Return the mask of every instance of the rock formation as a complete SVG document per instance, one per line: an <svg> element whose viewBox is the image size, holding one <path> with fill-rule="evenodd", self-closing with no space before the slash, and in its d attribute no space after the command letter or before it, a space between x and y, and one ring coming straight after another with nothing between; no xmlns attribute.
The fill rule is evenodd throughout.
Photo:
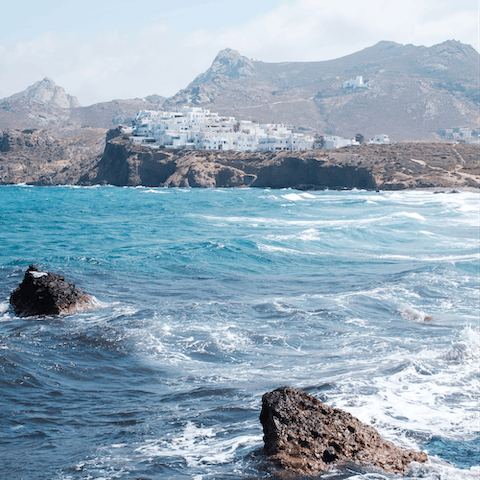
<svg viewBox="0 0 480 480"><path fill-rule="evenodd" d="M383 440L374 428L364 424L350 414L326 405L316 398L300 390L288 387L284 387L265 394L262 399L262 409L260 417L264 432L264 454L279 468L299 475L316 475L329 469L332 465L351 462L365 466L380 469L391 474L403 474L410 463L414 461L421 463L428 461L427 455L423 452L418 452L401 448L388 441Z"/></svg>
<svg viewBox="0 0 480 480"><path fill-rule="evenodd" d="M15 291L11 293L10 303L13 307L16 314L25 316L48 315L56 315L96 307L98 303L95 298L76 288L74 284L67 282L63 276L49 272L43 272L38 270L34 265L30 265L25 274L23 281Z"/></svg>

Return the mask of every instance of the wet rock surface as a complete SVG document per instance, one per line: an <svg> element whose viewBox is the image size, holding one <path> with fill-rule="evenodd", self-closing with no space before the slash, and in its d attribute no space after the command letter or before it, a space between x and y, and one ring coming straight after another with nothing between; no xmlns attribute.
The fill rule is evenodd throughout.
<svg viewBox="0 0 480 480"><path fill-rule="evenodd" d="M364 424L350 414L326 405L316 398L300 390L289 387L284 387L265 394L262 399L262 409L260 417L264 432L264 454L281 470L302 476L307 475L316 475L326 471L335 464L350 463L371 467L392 474L403 474L412 461L422 463L428 460L426 453L401 448L388 441L382 439L375 428Z"/></svg>
<svg viewBox="0 0 480 480"><path fill-rule="evenodd" d="M46 315L54 315L96 307L97 303L96 299L83 291L76 288L74 284L66 281L64 277L54 273L49 272L39 271L34 265L30 265L25 274L23 281L15 291L11 293L10 303L13 307L17 315L29 316Z"/></svg>

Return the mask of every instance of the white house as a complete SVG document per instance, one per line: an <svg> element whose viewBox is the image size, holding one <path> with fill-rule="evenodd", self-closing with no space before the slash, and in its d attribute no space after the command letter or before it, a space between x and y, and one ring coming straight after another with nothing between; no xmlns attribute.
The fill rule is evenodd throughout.
<svg viewBox="0 0 480 480"><path fill-rule="evenodd" d="M341 137L335 136L329 136L324 138L325 142L324 147L326 149L335 149L349 146L358 145L360 143L353 139L346 139Z"/></svg>
<svg viewBox="0 0 480 480"><path fill-rule="evenodd" d="M381 134L379 135L375 135L374 139L370 142L368 143L381 144L389 144L390 142L389 136L385 134Z"/></svg>
<svg viewBox="0 0 480 480"><path fill-rule="evenodd" d="M367 84L364 83L363 78L362 76L356 76L356 78L345 81L342 84L342 89L359 88L368 88Z"/></svg>

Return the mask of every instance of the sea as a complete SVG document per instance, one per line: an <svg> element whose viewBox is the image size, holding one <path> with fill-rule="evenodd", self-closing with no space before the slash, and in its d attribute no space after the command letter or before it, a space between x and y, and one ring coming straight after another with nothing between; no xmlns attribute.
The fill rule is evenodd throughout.
<svg viewBox="0 0 480 480"><path fill-rule="evenodd" d="M331 406L341 408L376 428L382 437L404 447L428 452L428 464L411 464L405 475L409 479L448 480L478 480L480 476L480 358L479 191L310 191L258 189L180 189L17 185L0 187L0 474L2 480L152 479L245 480L277 478L262 455L263 433L259 418L262 394L287 385L302 389ZM95 309L58 316L18 317L8 302L30 264L60 274L99 301ZM399 478L350 463L313 478L363 480Z"/></svg>

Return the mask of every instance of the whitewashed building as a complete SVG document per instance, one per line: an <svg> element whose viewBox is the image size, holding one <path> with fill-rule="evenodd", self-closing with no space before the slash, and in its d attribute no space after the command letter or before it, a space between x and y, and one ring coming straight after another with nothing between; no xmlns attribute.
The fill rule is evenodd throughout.
<svg viewBox="0 0 480 480"><path fill-rule="evenodd" d="M281 124L259 124L248 121L238 121L233 117L224 117L201 108L195 107L183 107L180 112L157 111L144 110L137 113L133 126L133 135L130 139L132 143L142 144L151 148L163 147L176 149L221 150L254 151L307 150L312 148L313 142L313 137L291 132L293 127Z"/></svg>
<svg viewBox="0 0 480 480"><path fill-rule="evenodd" d="M355 145L359 145L359 142L354 139L346 139L341 137L335 136L328 136L324 138L325 142L324 147L326 149L334 149L351 146Z"/></svg>
<svg viewBox="0 0 480 480"><path fill-rule="evenodd" d="M368 143L381 144L389 144L390 142L388 135L384 134L378 134L380 135L375 135L374 139L370 142Z"/></svg>
<svg viewBox="0 0 480 480"><path fill-rule="evenodd" d="M368 88L367 84L365 84L363 80L363 76L356 76L356 78L345 81L342 84L342 89Z"/></svg>

